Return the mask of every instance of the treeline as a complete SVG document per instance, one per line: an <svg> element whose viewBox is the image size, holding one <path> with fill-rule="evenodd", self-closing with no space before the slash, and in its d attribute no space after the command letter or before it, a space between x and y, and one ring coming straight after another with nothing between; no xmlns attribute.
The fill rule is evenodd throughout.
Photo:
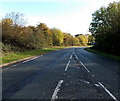
<svg viewBox="0 0 120 101"><path fill-rule="evenodd" d="M120 2L113 2L108 5L108 7L102 7L95 12L92 16L93 16L92 22L90 28L91 33L93 33L93 35L95 38L95 46L94 48L104 52L108 52L113 54L120 55Z"/></svg>
<svg viewBox="0 0 120 101"><path fill-rule="evenodd" d="M11 12L13 13L7 14L5 18L1 20L2 30L2 42L7 45L12 46L13 50L17 49L18 50L38 49L45 47L58 46L78 46L87 45L88 41L89 43L91 42L87 39L90 39L91 36L81 35L76 36L78 37L74 37L69 33L65 33L60 30L61 29L54 28L50 29L46 24L42 23L38 24L35 28L35 26L30 26L26 27L24 26L25 22L25 20L22 14Z"/></svg>

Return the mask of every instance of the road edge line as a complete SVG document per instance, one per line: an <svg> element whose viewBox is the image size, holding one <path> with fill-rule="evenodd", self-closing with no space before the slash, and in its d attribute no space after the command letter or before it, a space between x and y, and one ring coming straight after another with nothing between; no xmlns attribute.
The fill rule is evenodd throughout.
<svg viewBox="0 0 120 101"><path fill-rule="evenodd" d="M0 65L0 68L2 68L6 66L11 65L16 63L25 61L35 58L41 57L43 55L39 55L37 56L33 56L25 58L11 62L3 64Z"/></svg>

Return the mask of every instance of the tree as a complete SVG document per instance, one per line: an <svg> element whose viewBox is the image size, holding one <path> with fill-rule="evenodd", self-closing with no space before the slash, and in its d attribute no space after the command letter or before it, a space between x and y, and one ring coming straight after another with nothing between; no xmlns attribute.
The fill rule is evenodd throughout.
<svg viewBox="0 0 120 101"><path fill-rule="evenodd" d="M53 38L52 36L53 41L53 45L56 46L60 46L62 44L64 36L61 30L57 29L58 28L55 28L51 29L52 34Z"/></svg>
<svg viewBox="0 0 120 101"><path fill-rule="evenodd" d="M113 2L108 5L108 7L102 7L93 14L93 17L89 30L90 28L91 34L92 32L95 38L95 48L102 51L107 52L109 52L115 54L120 55L119 49L120 49L118 46L120 45L120 40L119 42L120 38L120 2Z"/></svg>
<svg viewBox="0 0 120 101"><path fill-rule="evenodd" d="M92 35L88 35L88 44L92 44L95 43L95 40L93 36Z"/></svg>
<svg viewBox="0 0 120 101"><path fill-rule="evenodd" d="M80 45L79 40L78 38L74 37L73 36L73 40L74 46L79 46Z"/></svg>
<svg viewBox="0 0 120 101"><path fill-rule="evenodd" d="M14 13L16 12L12 12L8 14L6 14L5 19L12 19L13 23L13 25L18 26L24 26L26 23L26 18L25 20L24 15L19 13L20 12Z"/></svg>
<svg viewBox="0 0 120 101"><path fill-rule="evenodd" d="M64 33L64 39L63 44L66 46L70 46L79 45L79 40L71 35L69 34L71 33Z"/></svg>
<svg viewBox="0 0 120 101"><path fill-rule="evenodd" d="M13 37L12 29L13 31L12 26L13 22L12 19L3 19L2 21L1 19L2 25L2 41L5 43L12 43L10 42L12 35Z"/></svg>
<svg viewBox="0 0 120 101"><path fill-rule="evenodd" d="M84 35L80 35L77 37L81 46L82 44L83 46L87 45L88 41L88 40L87 36Z"/></svg>
<svg viewBox="0 0 120 101"><path fill-rule="evenodd" d="M5 18L2 19L2 41L7 44L12 44L10 45L18 46L22 47L22 44L20 44L19 37L19 35L22 29L23 23L24 25L25 19L23 18L23 14L16 13L14 12L9 13L11 14L6 14Z"/></svg>
<svg viewBox="0 0 120 101"><path fill-rule="evenodd" d="M52 35L51 31L47 26L46 24L42 23L40 23L37 27L39 35L40 34L41 34L40 38L44 41L44 46L51 46L52 44Z"/></svg>

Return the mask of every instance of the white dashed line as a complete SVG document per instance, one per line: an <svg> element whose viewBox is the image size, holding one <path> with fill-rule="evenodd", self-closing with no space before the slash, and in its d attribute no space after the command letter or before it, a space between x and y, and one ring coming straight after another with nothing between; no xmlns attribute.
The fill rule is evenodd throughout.
<svg viewBox="0 0 120 101"><path fill-rule="evenodd" d="M74 53L74 51L73 51L70 57L71 60Z"/></svg>
<svg viewBox="0 0 120 101"><path fill-rule="evenodd" d="M60 87L63 82L63 80L60 80L57 85L52 96L51 101L55 101L56 98L58 98L57 94L60 89Z"/></svg>
<svg viewBox="0 0 120 101"><path fill-rule="evenodd" d="M118 101L114 96L112 93L111 94L109 90L106 89L108 88L105 88L103 84L99 82L98 82L101 87L112 97L115 101Z"/></svg>
<svg viewBox="0 0 120 101"><path fill-rule="evenodd" d="M71 54L70 59L71 59L73 54Z"/></svg>
<svg viewBox="0 0 120 101"><path fill-rule="evenodd" d="M67 71L68 67L70 63L70 62L69 60L66 66L65 71Z"/></svg>
<svg viewBox="0 0 120 101"><path fill-rule="evenodd" d="M88 71L86 72L90 72L84 64L80 61L80 64Z"/></svg>

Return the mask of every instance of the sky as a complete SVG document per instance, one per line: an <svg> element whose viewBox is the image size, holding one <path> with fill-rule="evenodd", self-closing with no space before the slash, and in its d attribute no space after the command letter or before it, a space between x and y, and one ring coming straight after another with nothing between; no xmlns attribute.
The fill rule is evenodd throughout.
<svg viewBox="0 0 120 101"><path fill-rule="evenodd" d="M49 28L53 28L55 27L59 29L63 32L71 33L72 35L81 34L87 34L89 30L89 26L91 21L92 21L92 14L98 9L103 6L107 6L110 3L114 1L119 1L117 0L25 0L1 0L0 7L0 17L5 18L3 17L7 14L5 13L18 12L21 14L24 14L25 19L27 19L27 23L26 26L30 25L35 26L40 23L45 23Z"/></svg>

